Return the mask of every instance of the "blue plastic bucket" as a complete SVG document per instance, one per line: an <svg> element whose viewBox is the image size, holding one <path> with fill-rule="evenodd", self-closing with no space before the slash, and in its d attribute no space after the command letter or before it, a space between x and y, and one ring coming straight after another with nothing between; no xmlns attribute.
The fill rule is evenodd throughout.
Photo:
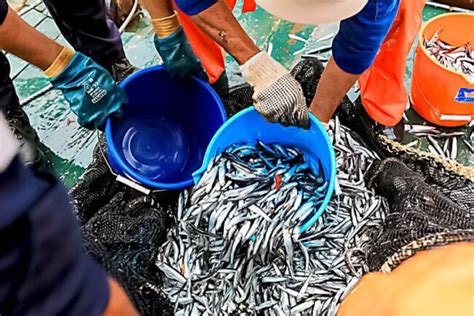
<svg viewBox="0 0 474 316"><path fill-rule="evenodd" d="M212 139L205 154L202 167L192 175L196 184L206 170L208 165L215 156L220 153L233 144L249 144L254 145L258 141L262 141L268 143L276 143L284 145L291 145L296 147L303 151L306 160L315 173L320 173L318 159L321 163L324 174L329 183L328 189L324 201L320 207L311 218L307 219L301 228L301 232L305 231L315 223L325 210L332 196L334 190L336 177L336 163L334 150L326 131L319 121L310 113L311 126L309 130L305 130L297 127L285 127L279 124L273 124L268 122L252 107L240 112L229 120L220 128Z"/></svg>
<svg viewBox="0 0 474 316"><path fill-rule="evenodd" d="M209 84L197 78L181 81L171 78L163 66L154 66L140 71L127 78L121 85L127 93L129 102L121 119L111 118L107 120L105 132L107 141L108 159L112 168L116 173L129 178L151 189L180 189L188 187L194 184L192 174L201 166L206 149L213 136L226 119L225 111L221 101L218 96Z"/></svg>

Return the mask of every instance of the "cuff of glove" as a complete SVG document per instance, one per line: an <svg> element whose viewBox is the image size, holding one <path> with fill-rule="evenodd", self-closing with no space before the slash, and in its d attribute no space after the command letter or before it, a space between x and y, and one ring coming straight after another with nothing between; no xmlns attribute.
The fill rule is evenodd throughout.
<svg viewBox="0 0 474 316"><path fill-rule="evenodd" d="M154 19L151 20L153 27L154 30L158 38L162 39L167 37L175 33L176 33L180 26L179 20L178 20L176 12L172 15L167 17Z"/></svg>
<svg viewBox="0 0 474 316"><path fill-rule="evenodd" d="M44 72L44 73L47 77L52 78L57 77L66 67L74 56L75 52L65 47L64 46L62 50L60 53L54 61Z"/></svg>
<svg viewBox="0 0 474 316"><path fill-rule="evenodd" d="M245 63L240 68L243 77L250 85L254 87L256 93L263 91L269 87L275 82L282 77L290 73L281 65L277 62L270 56L265 52L260 52L254 56Z"/></svg>

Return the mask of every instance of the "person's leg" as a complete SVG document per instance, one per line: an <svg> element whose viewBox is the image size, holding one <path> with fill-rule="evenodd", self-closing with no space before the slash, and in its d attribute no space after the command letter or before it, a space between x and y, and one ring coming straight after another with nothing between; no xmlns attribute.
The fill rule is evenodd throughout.
<svg viewBox="0 0 474 316"><path fill-rule="evenodd" d="M124 72L128 75L129 67L133 68L130 73L135 69L126 59L119 31L113 21L107 16L107 12L104 0L87 0L75 1L53 0L44 0L45 4L52 16L61 32L68 42L78 51L90 57L95 61L107 69L113 74L117 81L121 81ZM122 73L116 75L117 71Z"/></svg>
<svg viewBox="0 0 474 316"><path fill-rule="evenodd" d="M16 137L20 145L20 157L25 164L31 166L40 166L44 161L44 155L39 147L39 139L35 131L31 126L28 117L22 109L12 81L10 77L10 66L8 60L4 54L0 51L0 109L8 123L10 128Z"/></svg>
<svg viewBox="0 0 474 316"><path fill-rule="evenodd" d="M19 107L19 100L16 94L14 86L12 81L10 77L10 65L8 60L4 54L0 50L0 109L4 115L6 117L13 107L14 108Z"/></svg>
<svg viewBox="0 0 474 316"><path fill-rule="evenodd" d="M175 7L176 13L177 11L179 21L183 29L195 55L200 59L202 65L205 70L211 84L216 83L224 72L225 66L224 50L219 45L208 36L193 22L191 18Z"/></svg>
<svg viewBox="0 0 474 316"><path fill-rule="evenodd" d="M408 98L405 86L406 58L411 49L416 36L421 26L422 20L422 11L426 0L401 0L400 7L397 16L377 56L373 65L359 78L362 104L365 109L371 118L380 124L388 126L394 126L401 121L403 114L408 103Z"/></svg>
<svg viewBox="0 0 474 316"><path fill-rule="evenodd" d="M218 92L225 92L227 81L227 77L225 73L225 54L223 49L213 40L200 29L191 18L185 14L174 5L174 8L177 12L180 23L195 54L200 60L203 67L204 68L209 79L209 83L214 84L217 88ZM247 12L255 10L254 1L252 0L245 0L244 3L243 12ZM227 0L227 3L232 10L236 4L236 0Z"/></svg>
<svg viewBox="0 0 474 316"><path fill-rule="evenodd" d="M422 22L422 11L426 0L401 0L398 14L389 31L372 66L359 78L361 96L355 102L355 106L342 106L338 112L341 123L349 127L361 135L368 143L382 158L388 154L379 140L379 136L383 135L389 139L402 142L405 134L405 127L402 118L408 102L408 98L405 86L406 58L412 46Z"/></svg>

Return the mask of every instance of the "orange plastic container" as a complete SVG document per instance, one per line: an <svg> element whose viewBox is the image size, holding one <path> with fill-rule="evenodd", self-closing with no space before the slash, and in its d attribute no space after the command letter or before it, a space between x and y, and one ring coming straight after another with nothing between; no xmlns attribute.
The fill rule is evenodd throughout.
<svg viewBox="0 0 474 316"><path fill-rule="evenodd" d="M448 43L455 46L462 46L469 42L474 46L474 13L449 13L438 16L427 22L420 31L418 47L416 48L411 87L411 100L415 111L425 119L437 125L450 127L461 126L471 121L474 116L474 83L470 82L466 75L453 71L438 63L436 59L429 54L423 44L423 38L430 39L439 29L439 38Z"/></svg>

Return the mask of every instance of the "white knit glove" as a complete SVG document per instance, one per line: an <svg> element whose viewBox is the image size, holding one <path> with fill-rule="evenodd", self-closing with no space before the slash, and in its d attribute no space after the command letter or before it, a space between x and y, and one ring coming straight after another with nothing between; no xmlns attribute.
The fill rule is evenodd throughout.
<svg viewBox="0 0 474 316"><path fill-rule="evenodd" d="M270 122L278 122L285 126L293 125L305 128L309 128L309 121L308 110L301 86L285 68L273 59L265 52L261 52L254 56L241 66L242 77L254 88L254 93L253 98L256 103L256 109L261 114Z"/></svg>
<svg viewBox="0 0 474 316"><path fill-rule="evenodd" d="M3 114L0 113L0 145L2 149L0 152L0 173L4 172L8 167L13 159L18 153L19 147L18 143L15 138L12 134L5 119L4 120Z"/></svg>

